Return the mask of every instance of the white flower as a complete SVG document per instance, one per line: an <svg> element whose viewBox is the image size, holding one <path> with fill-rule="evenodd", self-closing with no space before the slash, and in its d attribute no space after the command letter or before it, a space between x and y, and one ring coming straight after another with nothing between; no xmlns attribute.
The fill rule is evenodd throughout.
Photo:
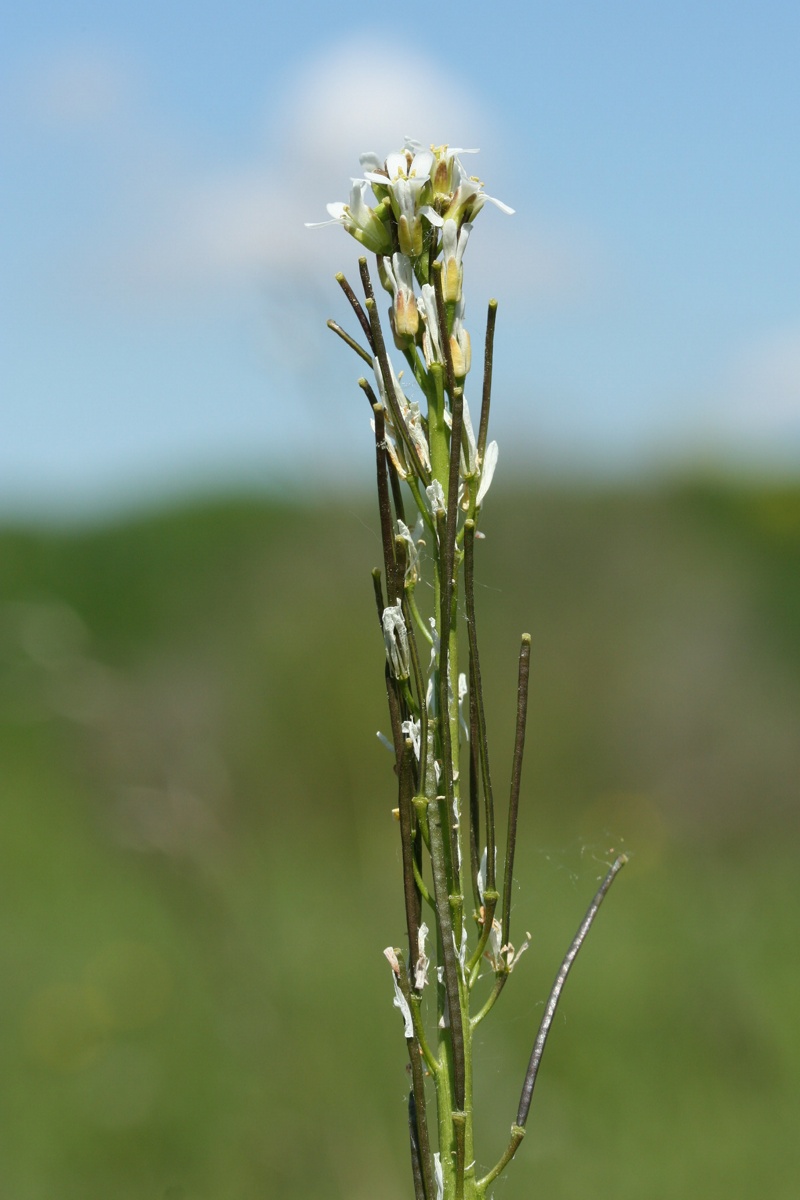
<svg viewBox="0 0 800 1200"><path fill-rule="evenodd" d="M409 148L405 150L387 155L385 170L370 170L365 172L366 179L380 190L387 189L398 226L398 234L401 253L416 259L423 253L423 230L419 209L421 193L430 180L430 171L434 161L432 152L420 149L415 152Z"/></svg>
<svg viewBox="0 0 800 1200"><path fill-rule="evenodd" d="M464 305L463 295L456 306L450 338L450 348L454 374L457 379L463 379L470 370L471 362L471 343L469 335L463 323Z"/></svg>
<svg viewBox="0 0 800 1200"><path fill-rule="evenodd" d="M423 354L428 367L435 363L443 363L442 345L438 320L435 291L432 284L424 284L421 289L421 295L417 305L424 321L424 329L422 341Z"/></svg>
<svg viewBox="0 0 800 1200"><path fill-rule="evenodd" d="M382 616L382 625L387 658L392 675L399 680L408 679L410 672L410 656L407 629L400 600L397 598L396 605L384 608Z"/></svg>
<svg viewBox="0 0 800 1200"><path fill-rule="evenodd" d="M450 197L457 186L460 179L464 174L464 170L459 158L461 154L479 153L478 149L468 149L444 145L434 149L435 164L432 174L432 185L434 196Z"/></svg>
<svg viewBox="0 0 800 1200"><path fill-rule="evenodd" d="M366 202L367 182L364 178L353 179L349 204L338 202L326 205L331 220L323 222L306 222L308 228L319 228L339 223L367 249L377 254L388 254L391 250L391 241L389 231L383 219L384 214L380 204L374 210Z"/></svg>
<svg viewBox="0 0 800 1200"><path fill-rule="evenodd" d="M445 220L453 219L462 224L473 219L483 207L487 200L506 214L512 215L514 210L499 200L484 193L482 182L475 177L469 177L463 172L456 189L444 214Z"/></svg>
<svg viewBox="0 0 800 1200"><path fill-rule="evenodd" d="M452 302L460 300L462 293L463 270L462 259L473 225L468 222L462 225L460 232L456 220L449 218L442 224L442 261L443 265L442 280L443 294L445 302Z"/></svg>
<svg viewBox="0 0 800 1200"><path fill-rule="evenodd" d="M415 337L419 327L419 316L413 282L413 272L410 257L396 252L391 259L383 257L383 266L392 291L394 300L393 311L395 332L400 338Z"/></svg>

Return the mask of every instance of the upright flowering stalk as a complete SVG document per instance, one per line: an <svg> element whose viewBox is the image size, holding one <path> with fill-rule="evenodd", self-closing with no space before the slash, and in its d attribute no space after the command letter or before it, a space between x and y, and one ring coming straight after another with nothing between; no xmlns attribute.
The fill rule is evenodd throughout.
<svg viewBox="0 0 800 1200"><path fill-rule="evenodd" d="M489 301L479 418L476 429L464 391L471 364L471 342L465 323L464 254L474 221L487 200L509 214L461 164L462 150L422 146L407 139L403 149L382 159L362 154L363 178L353 180L350 204L329 204L330 224L340 224L376 257L376 276L388 295L391 338L406 367L397 372L391 361L367 258L359 258L361 300L342 274L336 276L361 329L359 341L331 320L328 324L371 369L358 383L369 401L374 434L383 567L372 572L378 617L385 648L385 680L391 735L388 739L397 779L407 945L385 950L410 1059L409 1132L415 1200L482 1200L521 1144L543 1051L565 979L600 904L625 859L622 855L612 863L557 974L533 1049L507 1146L492 1165L474 1139L473 1044L475 1031L494 1006L529 940L515 948L511 940L511 899L526 715L531 638L523 634L519 658L517 718L502 868L499 877L494 795L489 761L474 600L474 559L483 507L498 459L497 442L487 442L497 301ZM466 627L466 671L460 670L460 622Z"/></svg>

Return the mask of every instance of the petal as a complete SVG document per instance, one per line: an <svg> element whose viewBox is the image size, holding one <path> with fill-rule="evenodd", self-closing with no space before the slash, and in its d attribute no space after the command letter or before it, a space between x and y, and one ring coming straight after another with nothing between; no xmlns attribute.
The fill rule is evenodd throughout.
<svg viewBox="0 0 800 1200"><path fill-rule="evenodd" d="M444 223L444 218L439 215L432 206L428 205L420 207L419 211L421 215L425 216L429 223L437 227L442 227Z"/></svg>
<svg viewBox="0 0 800 1200"><path fill-rule="evenodd" d="M484 200L493 204L506 214L511 215L515 213L514 209L495 198L485 193L481 193Z"/></svg>
<svg viewBox="0 0 800 1200"><path fill-rule="evenodd" d="M476 499L476 506L480 506L491 484L497 463L498 457L498 445L496 441L492 441L486 448L480 485Z"/></svg>
<svg viewBox="0 0 800 1200"><path fill-rule="evenodd" d="M422 177L429 178L434 161L434 157L431 151L424 150L417 153L414 158L411 167L409 171L409 175L413 175L418 178Z"/></svg>
<svg viewBox="0 0 800 1200"><path fill-rule="evenodd" d="M387 155L386 162L386 168L390 180L394 180L400 177L407 178L408 171L407 158L405 152L394 152Z"/></svg>

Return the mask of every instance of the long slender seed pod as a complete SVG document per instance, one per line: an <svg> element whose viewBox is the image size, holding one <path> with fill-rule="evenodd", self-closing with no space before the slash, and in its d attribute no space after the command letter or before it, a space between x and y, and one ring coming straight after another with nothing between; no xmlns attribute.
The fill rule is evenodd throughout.
<svg viewBox="0 0 800 1200"><path fill-rule="evenodd" d="M408 559L408 548L404 539L396 535L393 540L395 559L395 598L400 601L405 610L408 608L405 595L405 582ZM408 631L409 623L409 615L408 611L404 611L404 617Z"/></svg>
<svg viewBox="0 0 800 1200"><path fill-rule="evenodd" d="M372 366L373 360L372 356L361 346L340 326L332 318L327 321L327 327L335 333L370 366Z"/></svg>
<svg viewBox="0 0 800 1200"><path fill-rule="evenodd" d="M449 650L451 627L453 588L446 562L448 529L446 515L439 509L436 514L439 539L439 560L441 573L439 627L439 660L438 697L440 720L439 726L442 751L442 777L444 784L444 796L447 808L448 879L452 893L457 895L461 891L459 873L457 836L454 827L453 805L455 797L454 778L457 773L457 748L454 756L450 717L450 671ZM456 935L460 938L461 930L459 925Z"/></svg>
<svg viewBox="0 0 800 1200"><path fill-rule="evenodd" d="M383 594L381 578L381 572L379 568L374 568L372 572L373 586L376 602L378 622L382 627L382 622L383 612L386 605Z"/></svg>
<svg viewBox="0 0 800 1200"><path fill-rule="evenodd" d="M363 376L357 381L358 385L366 395L372 410L380 404L369 382Z"/></svg>
<svg viewBox="0 0 800 1200"><path fill-rule="evenodd" d="M420 784L424 789L427 767L428 718L425 681L422 671L416 636L406 593L403 602L403 610L408 633L409 652L412 674L418 707L420 726L420 755L418 773Z"/></svg>
<svg viewBox="0 0 800 1200"><path fill-rule="evenodd" d="M521 776L526 726L531 639L529 634L522 634L518 678L517 712L510 795L503 891L503 928L502 939L504 945L509 943L510 927L511 898L513 882L513 869L516 845Z"/></svg>
<svg viewBox="0 0 800 1200"><path fill-rule="evenodd" d="M615 859L596 893L560 967L547 1002L523 1084L516 1120L517 1126L524 1127L528 1117L538 1072L552 1023L566 979L594 920L601 904L618 873L628 860L624 853Z"/></svg>
<svg viewBox="0 0 800 1200"><path fill-rule="evenodd" d="M476 910L481 907L481 900L478 879L480 860L480 787L479 783L480 771L480 755L476 692L472 682L473 678L472 656L470 651L469 678L469 726L470 734L469 757L469 842L470 864L473 892Z"/></svg>
<svg viewBox="0 0 800 1200"><path fill-rule="evenodd" d="M447 508L446 568L449 589L455 586L455 553L457 533L458 503L460 464L460 441L464 426L463 419L463 393L461 387L456 387L453 394L451 414L452 426L451 432Z"/></svg>
<svg viewBox="0 0 800 1200"><path fill-rule="evenodd" d="M415 1200L426 1200L419 1147L416 1108L413 1089L408 1096L408 1117L410 1150Z"/></svg>
<svg viewBox="0 0 800 1200"><path fill-rule="evenodd" d="M478 462L483 463L488 427L491 397L493 362L494 338L498 303L496 299L491 299L488 306L484 363L484 372L481 410L477 443Z"/></svg>
<svg viewBox="0 0 800 1200"><path fill-rule="evenodd" d="M366 301L375 300L375 295L369 271L368 263L366 257L360 256L358 260L359 270ZM377 344L375 348L377 354ZM372 326L370 321L370 328Z"/></svg>
<svg viewBox="0 0 800 1200"><path fill-rule="evenodd" d="M464 545L464 588L471 671L470 687L475 695L477 724L477 739L479 748L484 797L487 859L485 888L494 892L496 885L496 844L494 803L490 769L482 684L476 625L474 593L474 553L475 523L469 519L465 524Z"/></svg>
<svg viewBox="0 0 800 1200"><path fill-rule="evenodd" d="M401 700L398 682L391 673L387 662L385 666L385 681L393 743L395 751L395 770L399 772L399 767L402 757L404 740L402 730L403 717Z"/></svg>
<svg viewBox="0 0 800 1200"><path fill-rule="evenodd" d="M389 456L387 464L394 508L396 518L404 522L406 521L405 514L404 505L400 483L396 468L390 456Z"/></svg>
<svg viewBox="0 0 800 1200"><path fill-rule="evenodd" d="M339 272L335 277L337 282L342 289L352 307L355 314L361 325L373 354L375 350L372 340L372 333L369 321L360 302L345 277L343 273Z"/></svg>
<svg viewBox="0 0 800 1200"><path fill-rule="evenodd" d="M398 787L399 820L400 828L404 892L407 928L409 943L409 962L415 962L418 953L420 918L421 920L421 898L415 881L413 867L414 811L412 801L414 789L414 775L413 768L414 754L411 739L405 739L400 765Z"/></svg>
<svg viewBox="0 0 800 1200"><path fill-rule="evenodd" d="M386 466L387 454L385 446L385 411L381 405L376 403L373 408L375 432L377 487L381 534L388 598L390 604L395 603L401 594L398 590L398 573L395 553L396 549L393 533L393 518L390 501Z"/></svg>

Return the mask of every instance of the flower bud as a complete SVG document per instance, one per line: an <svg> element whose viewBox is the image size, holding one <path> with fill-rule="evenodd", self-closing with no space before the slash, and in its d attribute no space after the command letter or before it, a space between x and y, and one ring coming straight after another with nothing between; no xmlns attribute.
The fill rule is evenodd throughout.
<svg viewBox="0 0 800 1200"><path fill-rule="evenodd" d="M386 277L394 297L393 312L394 330L397 337L401 339L408 338L415 339L419 326L419 316L413 284L413 274L410 258L401 254L393 254L391 261L384 257L383 264Z"/></svg>
<svg viewBox="0 0 800 1200"><path fill-rule="evenodd" d="M464 378L471 368L471 339L466 329L462 325L456 333L455 329L450 338L450 347L455 378L459 379Z"/></svg>
<svg viewBox="0 0 800 1200"><path fill-rule="evenodd" d="M468 222L459 230L456 221L451 218L444 221L442 228L442 252L443 268L442 277L443 295L445 302L457 302L461 299L463 275L462 259L472 227Z"/></svg>

